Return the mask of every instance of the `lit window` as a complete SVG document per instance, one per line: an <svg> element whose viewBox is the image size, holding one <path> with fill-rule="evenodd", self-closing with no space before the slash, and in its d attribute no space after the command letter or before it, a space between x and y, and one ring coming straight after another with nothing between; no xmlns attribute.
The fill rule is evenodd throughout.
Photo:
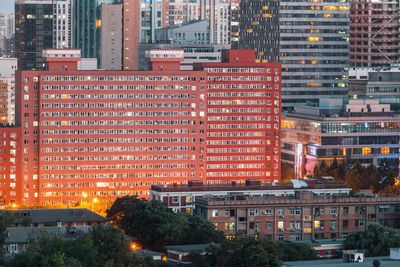
<svg viewBox="0 0 400 267"><path fill-rule="evenodd" d="M362 150L362 155L369 155L371 152L371 148L369 147L363 147Z"/></svg>

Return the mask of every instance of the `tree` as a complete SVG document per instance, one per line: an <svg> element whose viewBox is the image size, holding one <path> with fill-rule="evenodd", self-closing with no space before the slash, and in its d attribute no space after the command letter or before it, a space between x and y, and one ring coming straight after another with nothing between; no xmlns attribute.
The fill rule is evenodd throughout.
<svg viewBox="0 0 400 267"><path fill-rule="evenodd" d="M290 164L282 162L281 165L281 181L284 182L289 182L292 181L290 180L295 178L294 167L292 164Z"/></svg>
<svg viewBox="0 0 400 267"><path fill-rule="evenodd" d="M296 243L292 242L282 241L283 242L278 242L278 245L280 249L282 256L281 260L286 261L297 261L308 260L312 260L316 259L316 254L315 252L309 245L305 244Z"/></svg>
<svg viewBox="0 0 400 267"><path fill-rule="evenodd" d="M192 255L191 259L193 263L193 266L200 267L229 267L233 266L238 267L278 267L282 265L280 258L281 252L276 242L263 238L257 239L250 237L239 237L232 240L226 240L220 244L212 245L207 251L206 256Z"/></svg>
<svg viewBox="0 0 400 267"><path fill-rule="evenodd" d="M366 256L387 256L389 253L391 247L400 247L400 230L396 229L387 228L378 224L372 224L368 226L367 231L354 233L348 235L344 243L344 249L358 249L366 251Z"/></svg>
<svg viewBox="0 0 400 267"><path fill-rule="evenodd" d="M26 252L18 254L7 262L6 266L13 267L43 267L132 267L142 267L146 266L150 267L154 265L147 264L145 260L136 256L130 251L129 242L125 235L120 231L110 226L95 226L87 233L80 233L76 239L72 240L64 240L60 234L56 234L50 233L44 230L38 235L32 236Z"/></svg>
<svg viewBox="0 0 400 267"><path fill-rule="evenodd" d="M215 230L213 224L204 218L196 216L189 216L174 213L163 204L157 201L152 201L148 202L131 196L127 196L122 198L118 198L107 212L107 216L111 221L113 225L122 230L128 235L133 237L140 242L143 247L146 248L161 251L166 245L187 244L200 243L219 242L223 240L223 233Z"/></svg>

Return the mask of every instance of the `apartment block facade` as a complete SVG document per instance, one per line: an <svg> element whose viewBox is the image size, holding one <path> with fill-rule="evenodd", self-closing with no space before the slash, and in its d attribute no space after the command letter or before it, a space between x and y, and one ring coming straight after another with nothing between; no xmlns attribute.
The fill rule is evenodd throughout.
<svg viewBox="0 0 400 267"><path fill-rule="evenodd" d="M374 1L372 0L356 0L351 2L350 25L350 64L354 67L367 67L386 66L397 62L400 58L400 5L399 1L385 0Z"/></svg>
<svg viewBox="0 0 400 267"><path fill-rule="evenodd" d="M3 182L3 195L9 196L12 190L13 197L4 198L5 203L15 203L19 205L72 205L87 197L102 200L112 200L119 196L130 195L147 196L151 184L182 183L191 179L210 180L243 180L249 176L266 181L278 180L280 155L278 138L280 113L274 113L275 99L279 102L280 82L280 69L278 64L256 64L250 56L250 51L229 51L225 57L225 63L201 65L194 71L180 71L180 63L183 58L183 50L168 51L154 50L148 53L152 66L152 71L78 71L76 66L80 59L79 50L49 50L43 53L49 69L45 71L18 71L16 77L16 123L21 135L15 158L18 167L12 170L8 167L3 169L3 177L16 177L15 187ZM4 164L11 164L7 157ZM224 156L219 159L213 159L219 155ZM210 101L217 101L212 106Z"/></svg>
<svg viewBox="0 0 400 267"><path fill-rule="evenodd" d="M272 240L286 240L295 241L317 239L328 239L345 238L348 234L366 230L369 224L378 223L392 228L399 227L398 218L400 210L400 197L387 195L367 196L351 196L347 194L332 196L319 196L309 192L303 191L297 193L295 197L291 196L234 196L222 198L207 198L197 199L195 213L205 217L214 223L216 227L228 236L241 234L252 235L260 235L268 237Z"/></svg>
<svg viewBox="0 0 400 267"><path fill-rule="evenodd" d="M190 180L187 184L179 185L175 184L171 185L153 185L150 190L150 199L159 201L163 203L169 208L175 212L181 213L192 214L195 207L196 199L207 197L227 197L235 195L260 196L274 195L277 196L294 196L299 191L309 191L319 195L337 195L348 194L352 190L343 184L333 183L327 183L315 180L307 179L309 180L293 180L289 183L263 183L259 180L246 180L245 183L237 183L235 182L219 184L204 184L203 181L195 180Z"/></svg>

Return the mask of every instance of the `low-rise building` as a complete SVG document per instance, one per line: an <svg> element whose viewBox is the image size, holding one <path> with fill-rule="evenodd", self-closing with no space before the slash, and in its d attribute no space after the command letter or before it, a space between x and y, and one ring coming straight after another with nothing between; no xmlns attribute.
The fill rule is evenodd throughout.
<svg viewBox="0 0 400 267"><path fill-rule="evenodd" d="M370 164L379 165L383 159L392 160L394 165L396 161L400 156L399 152L400 146L400 116L392 112L389 104L380 104L377 99L359 100L349 100L348 104L341 99L321 99L319 108L306 106L295 108L295 112L283 114L282 123L282 137L281 144L282 162L293 165L296 179L302 177L306 174L312 174L315 166L323 161L329 164L336 159L340 162Z"/></svg>
<svg viewBox="0 0 400 267"><path fill-rule="evenodd" d="M108 222L108 219L98 214L87 209L80 208L72 209L36 209L14 210L4 210L0 213L9 213L12 217L12 221L9 226L18 227L23 227L30 226L34 227L57 226L69 226L78 227L89 226L97 224L103 224Z"/></svg>
<svg viewBox="0 0 400 267"><path fill-rule="evenodd" d="M196 253L202 255L206 254L206 250L210 247L210 244L192 244L190 245L181 245L167 246L168 261L174 264L174 266L190 265L191 263L190 258L190 254L192 253Z"/></svg>
<svg viewBox="0 0 400 267"><path fill-rule="evenodd" d="M378 223L388 227L395 228L399 226L398 216L400 215L400 197L391 195L378 195L368 196L364 194L335 196L326 195L322 196L306 191L300 191L294 196L233 196L206 198L201 198L196 200L195 214L203 216L215 224L216 228L222 231L228 236L242 234L253 236L258 235L266 236L273 240L286 240L290 241L346 238L347 234L366 230L369 224Z"/></svg>
<svg viewBox="0 0 400 267"><path fill-rule="evenodd" d="M308 180L292 180L291 183L262 183L258 180L247 180L244 184L240 183L232 182L228 184L205 184L199 180L192 180L185 184L179 185L175 184L171 185L153 185L150 190L150 199L162 202L175 212L192 214L195 204L196 198L201 197L221 197L238 195L239 196L265 196L269 195L282 196L294 196L296 192L301 190L313 192L318 195L336 195L349 194L351 189L345 185L333 182L324 182L310 179Z"/></svg>
<svg viewBox="0 0 400 267"><path fill-rule="evenodd" d="M6 228L5 236L4 247L5 256L9 256L26 251L29 244L31 238L35 238L40 236L42 234L47 233L53 235L57 235L64 239L70 240L76 238L83 233L87 233L91 228L87 226L81 227L71 227L49 226L45 227L10 227Z"/></svg>

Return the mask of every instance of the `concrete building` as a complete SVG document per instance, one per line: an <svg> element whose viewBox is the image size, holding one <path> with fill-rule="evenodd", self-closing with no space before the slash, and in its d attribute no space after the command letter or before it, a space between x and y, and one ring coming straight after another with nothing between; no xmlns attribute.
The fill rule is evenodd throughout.
<svg viewBox="0 0 400 267"><path fill-rule="evenodd" d="M8 14L6 17L5 26L6 24L5 31L5 37L8 38L13 38L15 34L15 15L13 14Z"/></svg>
<svg viewBox="0 0 400 267"><path fill-rule="evenodd" d="M15 19L16 23L15 36L15 49L18 60L18 65L21 70L38 69L44 69L44 63L42 57L42 50L49 48L71 48L71 0L17 0L15 3Z"/></svg>
<svg viewBox="0 0 400 267"><path fill-rule="evenodd" d="M139 70L150 70L150 63L146 56L146 52L152 49L171 50L183 50L184 54L183 55L184 57L179 69L183 70L193 70L193 66L198 63L221 62L222 60L222 50L231 48L229 46L213 45L199 45L173 44L175 45L167 44L139 44Z"/></svg>
<svg viewBox="0 0 400 267"><path fill-rule="evenodd" d="M140 10L140 2L135 0L122 0L123 8L122 6L123 18L123 23L122 27L123 31L122 33L123 37L122 48L122 60L123 70L138 70L138 54L139 48L138 46L141 40L141 36L140 25L141 21L140 16L141 15L134 11Z"/></svg>
<svg viewBox="0 0 400 267"><path fill-rule="evenodd" d="M212 44L226 45L230 44L230 25L231 21L230 18L231 14L230 10L231 0L210 0L210 15L209 20L210 36L210 40Z"/></svg>
<svg viewBox="0 0 400 267"><path fill-rule="evenodd" d="M99 64L101 69L110 70L122 70L122 43L123 38L122 34L123 30L122 19L122 4L116 4L110 5L102 4L100 7L102 25L101 29L100 38L100 46L99 51L100 60Z"/></svg>
<svg viewBox="0 0 400 267"><path fill-rule="evenodd" d="M150 190L150 199L160 201L175 212L182 213L192 214L195 207L196 198L220 197L222 198L236 195L247 196L265 196L269 195L280 196L294 196L297 191L307 191L312 192L317 195L336 195L349 194L351 189L343 184L324 182L313 180L292 180L291 183L263 183L259 180L248 180L244 183L236 183L236 182L221 184L205 184L201 181L191 180L187 184L179 185L153 185Z"/></svg>
<svg viewBox="0 0 400 267"><path fill-rule="evenodd" d="M199 21L191 21L183 24L157 30L156 35L157 42L163 43L185 45L209 45L211 41L210 36L209 21L205 20L201 20Z"/></svg>
<svg viewBox="0 0 400 267"><path fill-rule="evenodd" d="M129 195L148 196L148 189L152 184L183 183L194 178L206 181L231 180L242 181L251 178L267 181L279 180L280 152L279 134L280 114L280 64L265 64L255 63L251 51L228 51L224 53L222 63L199 64L194 71L181 71L179 65L183 57L183 51L149 51L152 71L77 71L77 63L80 59L79 50L48 50L44 52L48 70L40 71L18 71L16 78L16 127L0 129L2 158L2 200L7 204L28 205L74 205L85 196L89 199L97 198L101 201L111 201L120 196ZM227 91L234 88L235 92Z"/></svg>
<svg viewBox="0 0 400 267"><path fill-rule="evenodd" d="M287 113L282 120L282 161L294 165L296 177L302 177L306 174L312 174L315 166L323 160L328 164L335 159L348 164L352 164L358 161L364 164L373 164L377 166L383 158L395 161L400 157L399 151L400 147L400 116L392 113L389 104L379 104L378 100L371 99L365 100L351 100L345 106L342 99L322 100L320 107L303 107L295 108L295 113Z"/></svg>
<svg viewBox="0 0 400 267"><path fill-rule="evenodd" d="M400 111L400 65L396 63L385 67L363 68L351 68L349 74L349 85L350 89L349 94L352 97L361 98L359 97L379 99L380 103L389 104L394 111Z"/></svg>
<svg viewBox="0 0 400 267"><path fill-rule="evenodd" d="M311 240L345 238L348 234L366 230L369 225L377 223L393 228L399 227L398 217L400 210L400 197L392 195L379 195L367 196L363 195L319 196L310 192L300 191L294 196L232 196L223 198L217 197L197 199L195 213L204 217L214 223L216 227L228 236L233 236L239 234L266 236L272 240L287 241Z"/></svg>
<svg viewBox="0 0 400 267"><path fill-rule="evenodd" d="M178 0L174 1L167 1L168 9L168 23L166 26L170 27L181 24L191 21L198 20L200 19L200 0Z"/></svg>
<svg viewBox="0 0 400 267"><path fill-rule="evenodd" d="M389 65L397 62L400 58L400 5L399 1L385 0L355 0L351 3L350 26L350 65L356 67L373 67Z"/></svg>

